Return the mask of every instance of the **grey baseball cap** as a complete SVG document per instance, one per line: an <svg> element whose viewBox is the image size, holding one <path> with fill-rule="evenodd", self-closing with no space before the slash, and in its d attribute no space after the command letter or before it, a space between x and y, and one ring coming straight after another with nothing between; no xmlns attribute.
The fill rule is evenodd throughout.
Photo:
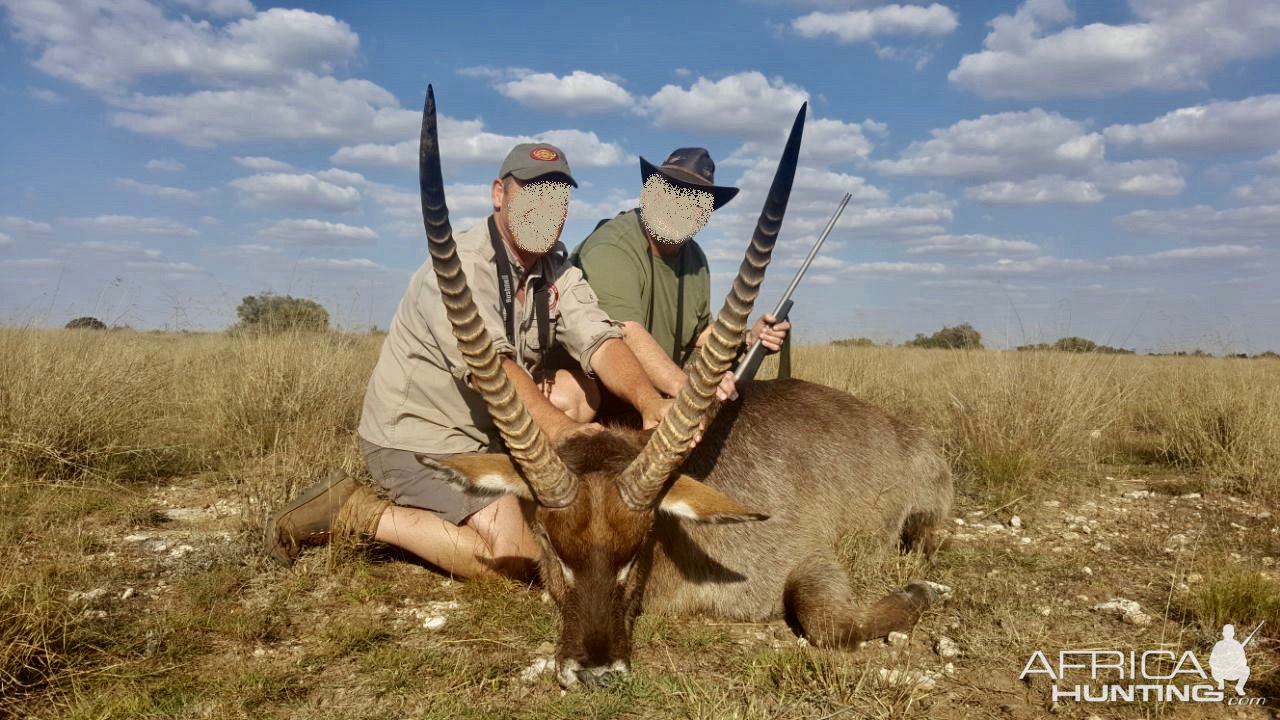
<svg viewBox="0 0 1280 720"><path fill-rule="evenodd" d="M499 174L499 179L511 175L520 180L528 181L549 174L561 174L574 188L579 187L571 173L563 151L553 145L545 143L523 143L515 146L506 157L502 164Z"/></svg>

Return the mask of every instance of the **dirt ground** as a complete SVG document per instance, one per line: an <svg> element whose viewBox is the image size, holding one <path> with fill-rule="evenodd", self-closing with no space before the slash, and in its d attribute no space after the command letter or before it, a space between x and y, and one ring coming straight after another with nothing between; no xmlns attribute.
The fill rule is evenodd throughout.
<svg viewBox="0 0 1280 720"><path fill-rule="evenodd" d="M121 489L111 512L90 513L73 535L85 550L83 573L68 599L98 636L99 649L119 659L111 671L71 679L3 707L18 717L334 718L437 717L603 718L696 717L904 717L983 718L1278 717L1280 708L1280 623L1274 623L1280 582L1280 516L1257 504L1213 491L1210 483L1180 476L1149 477L1123 468L1104 468L1054 497L1020 498L1000 509L960 504L949 521L950 541L932 562L849 546L858 594L869 599L912 578L927 578L953 588L947 600L928 612L909 637L874 643L852 653L817 650L799 641L783 623L741 624L702 618L641 618L633 676L600 689L561 692L546 664L556 636L555 612L539 588L503 582L462 583L378 549L327 548L308 552L293 569L275 568L261 558L251 512L233 486L214 487L202 475L139 490ZM1096 649L1193 651L1204 668L1222 622L1235 622L1242 638L1261 620L1269 620L1246 648L1252 672L1245 695L1255 706L1180 702L1053 703L1046 675L1018 678L1037 649L1055 664L1058 650ZM1112 600L1132 601L1113 611L1095 607ZM1078 669L1063 686L1090 680ZM34 555L50 549L30 540Z"/></svg>

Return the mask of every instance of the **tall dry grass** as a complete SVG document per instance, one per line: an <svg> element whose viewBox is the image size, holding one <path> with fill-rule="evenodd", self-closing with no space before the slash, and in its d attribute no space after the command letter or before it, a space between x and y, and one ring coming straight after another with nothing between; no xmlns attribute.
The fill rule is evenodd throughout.
<svg viewBox="0 0 1280 720"><path fill-rule="evenodd" d="M381 343L378 337L336 334L242 335L29 330L0 330L0 471L25 481L56 482L85 477L125 482L207 471L244 486L259 504L284 496L336 466L358 467L353 438L365 385ZM794 375L856 394L936 433L966 488L1001 497L1031 492L1038 482L1060 480L1098 461L1163 464L1206 475L1246 493L1275 498L1280 481L1280 361L1022 352L1015 353L811 346L796 348ZM772 361L760 376L772 375Z"/></svg>

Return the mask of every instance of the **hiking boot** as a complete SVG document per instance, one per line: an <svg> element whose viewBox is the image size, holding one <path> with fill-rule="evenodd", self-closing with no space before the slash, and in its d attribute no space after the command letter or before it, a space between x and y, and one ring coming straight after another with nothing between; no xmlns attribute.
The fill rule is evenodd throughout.
<svg viewBox="0 0 1280 720"><path fill-rule="evenodd" d="M382 504L376 509L379 515L387 503L358 481L343 471L337 470L299 495L273 517L266 529L265 544L268 555L282 564L291 564L304 546L324 544L329 541L337 528L343 510L353 498L360 497L361 512L354 516L366 521L373 511L369 497ZM376 519L372 525L376 531Z"/></svg>
<svg viewBox="0 0 1280 720"><path fill-rule="evenodd" d="M333 533L336 540L345 540L357 543L368 541L375 537L379 523L384 511L392 504L365 485L361 485L356 489L342 506L335 520Z"/></svg>

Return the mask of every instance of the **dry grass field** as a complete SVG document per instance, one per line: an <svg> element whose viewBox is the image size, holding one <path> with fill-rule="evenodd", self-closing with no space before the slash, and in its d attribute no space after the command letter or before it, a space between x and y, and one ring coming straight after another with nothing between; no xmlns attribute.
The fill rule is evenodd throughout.
<svg viewBox="0 0 1280 720"><path fill-rule="evenodd" d="M335 334L263 336L0 330L0 716L47 718L624 718L1067 717L1266 717L1280 706L1280 362L1271 360L814 347L796 349L795 375L855 393L937 433L956 472L958 495L949 544L931 565L918 556L889 555L849 537L845 550L862 598L920 576L949 585L953 596L924 617L907 642L840 654L804 647L783 624L726 624L703 618L642 617L633 676L605 687L562 694L550 675L526 672L556 638L556 615L535 586L453 582L401 556L336 547L309 552L290 570L268 565L258 551L263 519L290 495L338 466L364 473L353 439L362 393L381 338ZM1250 648L1250 696L1269 696L1269 706L1245 708L1161 702L1052 705L1046 681L1017 679L1032 652L1074 648L1187 649L1206 659L1224 621L1250 628L1267 622ZM1150 623L1127 623L1092 607L1115 596L1137 601ZM940 657L938 638L954 640L959 655ZM424 618L444 616L444 627L427 629Z"/></svg>

